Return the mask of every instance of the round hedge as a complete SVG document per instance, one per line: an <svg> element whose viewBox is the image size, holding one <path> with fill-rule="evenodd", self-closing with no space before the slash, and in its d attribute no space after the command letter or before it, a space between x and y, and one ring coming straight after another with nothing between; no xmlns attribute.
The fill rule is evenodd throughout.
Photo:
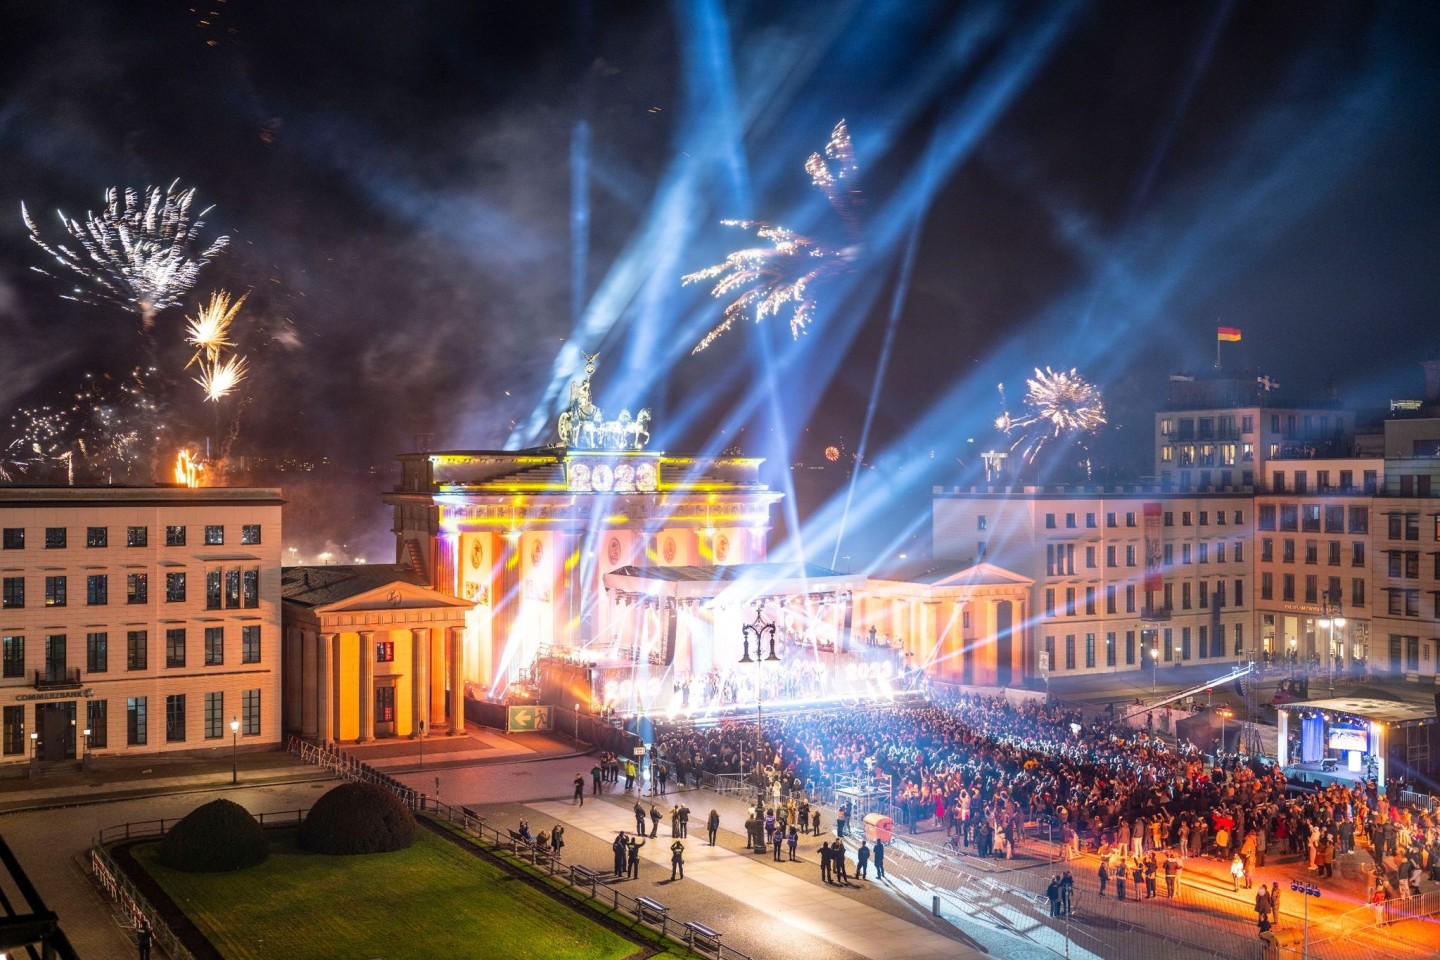
<svg viewBox="0 0 1440 960"><path fill-rule="evenodd" d="M412 812L387 789L368 783L347 783L336 787L321 796L310 809L300 827L299 846L310 852L340 855L368 854L405 849L414 841L418 827Z"/></svg>
<svg viewBox="0 0 1440 960"><path fill-rule="evenodd" d="M244 869L264 862L269 856L269 840L263 828L245 808L223 797L210 802L190 812L165 834L160 845L159 858L163 864L177 870L193 873L227 872Z"/></svg>

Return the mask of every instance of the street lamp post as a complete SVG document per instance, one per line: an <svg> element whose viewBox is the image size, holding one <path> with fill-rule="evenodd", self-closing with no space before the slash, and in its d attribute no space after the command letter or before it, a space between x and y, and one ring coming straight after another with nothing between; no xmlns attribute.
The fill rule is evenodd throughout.
<svg viewBox="0 0 1440 960"><path fill-rule="evenodd" d="M780 658L775 651L775 640L776 624L763 620L762 612L757 609L754 622L743 626L743 652L740 664L755 662L757 671L756 684L756 738L754 762L755 777L760 799L759 806L763 810L766 781L762 761L763 745L763 703L762 664L766 662L778 662ZM762 641L768 634L769 654L762 656ZM755 644L755 655L753 662L750 654L750 641L753 636ZM763 832L760 832L757 844L763 843ZM763 846L757 845L757 852L764 852Z"/></svg>
<svg viewBox="0 0 1440 960"><path fill-rule="evenodd" d="M1217 709L1216 713L1222 719L1222 725L1219 754L1224 754L1226 751L1226 723L1233 715L1233 711L1227 706L1222 706Z"/></svg>
<svg viewBox="0 0 1440 960"><path fill-rule="evenodd" d="M38 732L31 732L30 736L31 748L31 767L33 772L33 770L38 761Z"/></svg>
<svg viewBox="0 0 1440 960"><path fill-rule="evenodd" d="M238 732L240 724L237 717L232 716L230 724L230 728L232 732L232 785L238 784Z"/></svg>
<svg viewBox="0 0 1440 960"><path fill-rule="evenodd" d="M1328 690L1333 693L1334 688L1335 639L1336 631L1344 627L1345 619L1342 614L1340 590L1326 590L1321 597L1321 615L1317 624L1326 628L1327 636Z"/></svg>
<svg viewBox="0 0 1440 960"><path fill-rule="evenodd" d="M424 720L420 720L419 725L418 743L419 749L419 766L423 771L423 748L425 740L425 735L426 725Z"/></svg>
<svg viewBox="0 0 1440 960"><path fill-rule="evenodd" d="M87 727L82 730L84 741L84 749L82 755L82 770L88 769L90 750L91 737L92 733L91 728Z"/></svg>
<svg viewBox="0 0 1440 960"><path fill-rule="evenodd" d="M1158 642L1154 640L1152 630L1152 640L1150 650L1152 661L1152 695L1158 694L1158 674L1159 652Z"/></svg>

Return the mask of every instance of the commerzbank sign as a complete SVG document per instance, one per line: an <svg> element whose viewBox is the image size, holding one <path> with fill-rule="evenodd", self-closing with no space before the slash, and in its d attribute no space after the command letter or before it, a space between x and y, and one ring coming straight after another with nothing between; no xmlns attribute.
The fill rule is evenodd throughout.
<svg viewBox="0 0 1440 960"><path fill-rule="evenodd" d="M78 697L89 698L93 697L93 688L86 688L82 690L59 691L39 693L19 694L12 698L17 701L30 701L63 700L74 699Z"/></svg>

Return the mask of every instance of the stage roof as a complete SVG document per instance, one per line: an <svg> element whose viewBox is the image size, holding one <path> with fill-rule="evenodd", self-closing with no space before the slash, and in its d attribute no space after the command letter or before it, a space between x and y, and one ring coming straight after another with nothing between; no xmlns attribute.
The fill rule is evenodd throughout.
<svg viewBox="0 0 1440 960"><path fill-rule="evenodd" d="M712 566L639 567L625 566L603 575L606 587L652 595L697 598L716 597L723 593L749 592L755 596L781 596L810 593L827 593L864 588L865 576L858 574L844 574L818 565L797 563L758 563Z"/></svg>
<svg viewBox="0 0 1440 960"><path fill-rule="evenodd" d="M1295 702L1277 705L1277 709L1291 711L1298 710L1343 713L1359 717L1369 721L1385 723L1410 723L1437 719L1433 706L1357 697L1336 697L1325 699Z"/></svg>

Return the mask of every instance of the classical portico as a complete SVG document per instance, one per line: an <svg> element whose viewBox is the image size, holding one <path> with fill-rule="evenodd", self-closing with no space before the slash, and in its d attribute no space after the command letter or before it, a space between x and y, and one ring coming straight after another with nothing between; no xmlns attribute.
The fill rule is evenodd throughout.
<svg viewBox="0 0 1440 960"><path fill-rule="evenodd" d="M407 572L388 565L286 568L282 577L285 710L286 731L320 742L363 742L387 738L463 732L463 636L466 616L474 603L438 592L415 582Z"/></svg>

